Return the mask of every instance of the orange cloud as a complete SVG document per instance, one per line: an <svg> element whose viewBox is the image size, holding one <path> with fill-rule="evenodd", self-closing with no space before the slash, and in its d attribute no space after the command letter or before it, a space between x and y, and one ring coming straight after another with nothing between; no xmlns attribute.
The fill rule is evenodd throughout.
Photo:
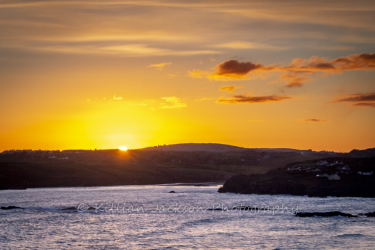
<svg viewBox="0 0 375 250"><path fill-rule="evenodd" d="M123 98L119 96L114 95L113 98L113 100L121 101Z"/></svg>
<svg viewBox="0 0 375 250"><path fill-rule="evenodd" d="M352 94L334 101L330 103L332 103L347 102L352 103L353 106L368 107L370 107L375 108L375 93L359 93L357 94Z"/></svg>
<svg viewBox="0 0 375 250"><path fill-rule="evenodd" d="M340 73L344 71L357 70L375 70L375 53L363 53L361 54L355 54L344 57L342 57L332 60L328 60L325 58L313 56L309 59L303 59L299 58L293 59L289 66L263 65L259 63L245 62L240 62L234 59L223 62L216 66L216 72L210 74L207 78L218 80L224 78L232 80L237 80L246 79L246 77L254 72L261 73L274 71L285 72L281 74L276 82L282 81L287 83L286 87L301 87L307 80L311 79L311 75L324 76L331 73L331 74ZM200 78L204 75L200 74Z"/></svg>
<svg viewBox="0 0 375 250"><path fill-rule="evenodd" d="M356 103L354 104L353 105L353 106L368 107L370 107L375 108L375 103Z"/></svg>
<svg viewBox="0 0 375 250"><path fill-rule="evenodd" d="M285 47L280 47L266 44L250 42L240 41L233 41L235 42L231 42L214 45L214 47L220 48L233 49L256 49L275 50L283 50L287 48Z"/></svg>
<svg viewBox="0 0 375 250"><path fill-rule="evenodd" d="M242 103L254 103L273 102L277 102L282 101L287 99L291 99L291 97L287 96L279 96L275 95L269 96L253 96L239 95L235 95L235 96L228 98L221 98L216 102L221 103L233 104Z"/></svg>
<svg viewBox="0 0 375 250"><path fill-rule="evenodd" d="M287 72L289 73L281 74L279 77L279 81L286 81L287 83L286 87L301 87L306 81L311 79L310 77L306 75L308 73L303 74L299 74L296 72Z"/></svg>
<svg viewBox="0 0 375 250"><path fill-rule="evenodd" d="M229 86L224 86L220 88L221 91L225 91L232 92L236 89L240 88L244 88L243 87L241 84L240 86L228 85Z"/></svg>
<svg viewBox="0 0 375 250"><path fill-rule="evenodd" d="M216 66L217 70L217 72L213 74L212 74L208 77L213 79L218 78L225 78L240 79L242 78L252 71L258 69L259 69L263 66L260 64L256 64L249 62L238 62L238 61L233 59L233 60L224 61L224 62Z"/></svg>
<svg viewBox="0 0 375 250"><path fill-rule="evenodd" d="M341 57L331 61L332 64L336 64L336 67L340 68L342 70L352 70L371 69L375 69L375 53L367 54L368 53L363 53L359 55L355 54L347 57Z"/></svg>
<svg viewBox="0 0 375 250"><path fill-rule="evenodd" d="M306 119L303 121L308 122L326 122L327 120L316 119L314 118L312 119Z"/></svg>
<svg viewBox="0 0 375 250"><path fill-rule="evenodd" d="M156 69L158 70L162 70L164 67L173 64L170 62L165 63L153 64L152 64L146 67L151 67Z"/></svg>
<svg viewBox="0 0 375 250"><path fill-rule="evenodd" d="M188 72L188 76L192 77L193 78L202 78L207 76L211 73L210 72L204 71L202 71L198 69L194 69L194 70Z"/></svg>
<svg viewBox="0 0 375 250"><path fill-rule="evenodd" d="M180 98L178 98L173 96L171 97L166 97L160 98L166 102L162 103L161 103L159 108L162 109L178 109L187 107L187 104L181 102Z"/></svg>

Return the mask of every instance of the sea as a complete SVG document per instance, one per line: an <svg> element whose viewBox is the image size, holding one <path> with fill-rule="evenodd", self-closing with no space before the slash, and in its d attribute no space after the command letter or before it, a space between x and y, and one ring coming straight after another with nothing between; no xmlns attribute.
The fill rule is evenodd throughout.
<svg viewBox="0 0 375 250"><path fill-rule="evenodd" d="M0 207L16 206L21 208L16 209L0 210L0 249L7 249L344 249L375 249L375 218L358 215L375 211L375 198L331 197L323 198L283 195L248 195L228 193L217 193L218 185L196 186L176 184L170 185L123 186L99 187L49 188L37 188L22 190L0 190ZM345 217L296 217L295 212L328 212L337 211L360 216L351 218ZM257 207L258 209L237 209L240 207Z"/></svg>

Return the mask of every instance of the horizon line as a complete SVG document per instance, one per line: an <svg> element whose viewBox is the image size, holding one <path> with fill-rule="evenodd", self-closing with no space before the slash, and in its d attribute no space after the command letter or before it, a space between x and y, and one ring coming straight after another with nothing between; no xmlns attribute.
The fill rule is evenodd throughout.
<svg viewBox="0 0 375 250"><path fill-rule="evenodd" d="M326 152L343 153L348 153L354 150L364 150L371 149L375 148L375 147L371 147L362 149L354 148L348 151L321 150L305 149L301 149L286 147L245 147L228 144L218 143L176 143L174 144L161 144L152 146L148 146L139 148L128 148L129 151L132 150L150 149L154 148L171 146L187 144L213 144L242 148L245 150L250 149L287 149L301 151ZM95 151L116 150L121 150L118 148L85 148L87 149L82 148L78 148L74 149L75 148L61 149L35 149L25 148L21 149L13 148L11 149L7 149L0 152L1 153L3 153L9 151L57 151L61 152L66 151Z"/></svg>

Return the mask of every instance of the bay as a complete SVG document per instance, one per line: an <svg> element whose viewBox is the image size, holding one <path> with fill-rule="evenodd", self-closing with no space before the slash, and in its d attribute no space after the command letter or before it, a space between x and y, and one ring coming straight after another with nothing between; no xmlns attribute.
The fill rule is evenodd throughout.
<svg viewBox="0 0 375 250"><path fill-rule="evenodd" d="M22 190L0 190L1 207L16 206L24 209L0 210L0 245L2 249L208 249L212 248L223 249L340 249L344 247L348 249L373 249L375 242L375 218L362 216L352 218L340 217L320 217L302 218L294 216L296 212L316 212L339 211L356 215L375 211L375 199L371 198L339 197L317 198L282 195L247 195L226 193L222 194L217 192L219 186L195 186L171 185L165 186L152 185L146 186L81 187L71 188L41 188ZM254 206L262 209L238 210L233 207Z"/></svg>

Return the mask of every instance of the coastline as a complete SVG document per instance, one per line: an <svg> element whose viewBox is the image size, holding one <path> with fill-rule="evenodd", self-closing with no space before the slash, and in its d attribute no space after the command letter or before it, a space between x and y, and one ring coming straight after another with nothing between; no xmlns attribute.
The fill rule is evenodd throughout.
<svg viewBox="0 0 375 250"><path fill-rule="evenodd" d="M222 182L207 182L187 183L170 183L154 184L156 183L148 184L133 184L105 185L99 185L81 186L83 185L75 186L51 186L45 187L47 186L39 187L18 188L14 188L0 189L0 193L2 191L24 191L32 189L39 189L70 188L81 188L102 187L115 187L120 186L118 187L124 186L122 187L131 186L166 186L164 187L173 186L180 186L201 187L222 187L225 181L220 181Z"/></svg>

